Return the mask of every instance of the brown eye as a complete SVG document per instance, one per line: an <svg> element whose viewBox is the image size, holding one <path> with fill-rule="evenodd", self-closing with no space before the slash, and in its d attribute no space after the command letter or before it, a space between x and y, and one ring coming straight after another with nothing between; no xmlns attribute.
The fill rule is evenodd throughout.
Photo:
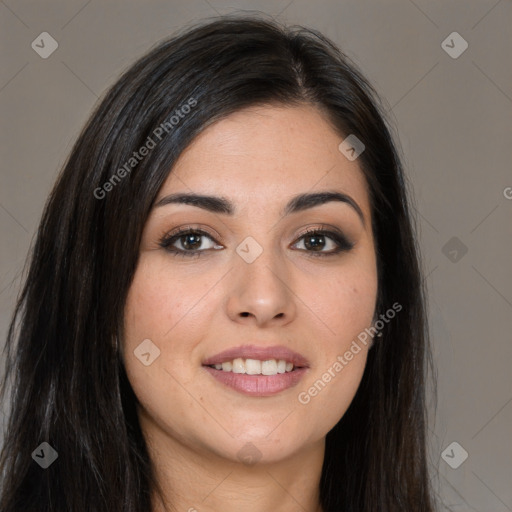
<svg viewBox="0 0 512 512"><path fill-rule="evenodd" d="M298 247L302 250L304 250L314 256L327 256L337 254L343 251L348 251L352 249L354 245L348 241L345 237L338 233L329 231L315 229L308 231L299 238L305 248ZM296 247L300 242L295 244Z"/></svg>
<svg viewBox="0 0 512 512"><path fill-rule="evenodd" d="M165 236L159 243L160 246L170 252L176 255L189 256L194 256L198 257L203 253L209 250L222 248L222 246L217 245L214 239L207 232L197 229L185 229L173 234ZM212 243L209 247L204 247L204 243L205 239L209 239Z"/></svg>

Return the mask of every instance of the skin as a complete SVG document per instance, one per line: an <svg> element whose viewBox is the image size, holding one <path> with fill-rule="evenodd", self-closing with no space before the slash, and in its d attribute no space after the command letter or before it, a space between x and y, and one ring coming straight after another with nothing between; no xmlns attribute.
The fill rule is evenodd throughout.
<svg viewBox="0 0 512 512"><path fill-rule="evenodd" d="M367 185L357 160L351 162L337 149L343 138L314 106L267 106L242 110L206 128L183 152L158 194L155 204L167 194L180 192L222 196L234 203L235 215L213 213L192 205L172 204L153 208L144 230L139 263L126 301L123 355L129 380L138 399L139 418L155 468L156 483L163 489L162 501L154 496L154 510L207 511L320 511L318 490L325 447L325 437L347 410L360 384L370 346L366 346L306 404L300 403L298 394L309 389L348 349L359 333L373 324L377 291L377 268ZM311 365L297 386L270 397L249 397L219 383L201 366L204 359L228 348L251 343L264 346L284 345L304 355ZM337 227L355 245L351 250L315 258L302 235L307 228L322 228ZM174 229L189 226L206 230L213 238L201 237L201 257L177 257L159 245L160 239ZM347 194L361 207L365 224L349 204L333 201L283 217L280 212L293 195L330 190ZM264 249L261 255L250 264L240 257L235 249L249 235ZM133 353L144 339L151 339L161 354L147 367ZM249 442L257 449L257 464L244 464L236 454ZM336 248L336 242L327 236L320 251L326 254ZM174 247L185 250L186 236L174 242Z"/></svg>

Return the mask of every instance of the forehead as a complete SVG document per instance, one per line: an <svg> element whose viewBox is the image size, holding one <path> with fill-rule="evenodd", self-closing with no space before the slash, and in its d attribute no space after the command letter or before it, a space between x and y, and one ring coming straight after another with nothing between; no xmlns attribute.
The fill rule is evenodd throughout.
<svg viewBox="0 0 512 512"><path fill-rule="evenodd" d="M321 111L312 106L271 106L253 107L239 111L209 126L201 132L180 156L159 193L159 198L171 192L197 192L229 196L242 207L249 200L264 203L284 201L286 197L309 191L329 189L337 189L351 195L360 203L362 209L368 209L368 198L366 180L356 160L350 161L337 149L343 138L328 122Z"/></svg>

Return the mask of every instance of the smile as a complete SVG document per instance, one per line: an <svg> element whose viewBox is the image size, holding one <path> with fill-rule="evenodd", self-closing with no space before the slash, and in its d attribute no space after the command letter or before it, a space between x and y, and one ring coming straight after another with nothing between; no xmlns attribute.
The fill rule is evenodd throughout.
<svg viewBox="0 0 512 512"><path fill-rule="evenodd" d="M303 356L284 347L279 346L271 347L264 347L252 345L248 345L226 350L203 361L203 367L216 381L241 393L252 396L271 396L286 390L298 384L309 368L309 363Z"/></svg>
<svg viewBox="0 0 512 512"><path fill-rule="evenodd" d="M230 372L239 374L258 375L274 375L292 371L294 368L294 364L283 359L271 359L263 361L255 359L249 359L237 358L231 361L226 361L220 364L211 365L210 367L226 372Z"/></svg>

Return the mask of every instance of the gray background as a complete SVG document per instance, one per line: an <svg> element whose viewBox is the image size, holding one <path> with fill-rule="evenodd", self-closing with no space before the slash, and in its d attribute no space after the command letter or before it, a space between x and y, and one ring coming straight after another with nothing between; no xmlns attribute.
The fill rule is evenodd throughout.
<svg viewBox="0 0 512 512"><path fill-rule="evenodd" d="M191 21L236 10L260 10L287 22L312 26L333 39L356 62L386 100L401 144L406 168L414 190L429 299L430 323L439 383L439 406L431 427L430 460L439 473L435 480L442 498L455 511L512 512L512 380L511 376L512 286L512 187L511 157L512 129L512 3L508 0L467 0L319 1L293 0L232 2L217 0L157 1L46 1L0 0L1 69L0 74L0 113L2 137L0 209L1 250L0 275L0 334L3 341L19 287L22 268L48 193L79 131L100 96L128 65L162 38ZM60 46L48 59L42 59L30 46L43 31L49 32ZM440 454L456 440L470 455L457 469L452 469ZM469 43L467 50L454 60L441 44L455 30ZM459 460L460 448L448 449L452 461ZM459 41L446 43L460 49Z"/></svg>

